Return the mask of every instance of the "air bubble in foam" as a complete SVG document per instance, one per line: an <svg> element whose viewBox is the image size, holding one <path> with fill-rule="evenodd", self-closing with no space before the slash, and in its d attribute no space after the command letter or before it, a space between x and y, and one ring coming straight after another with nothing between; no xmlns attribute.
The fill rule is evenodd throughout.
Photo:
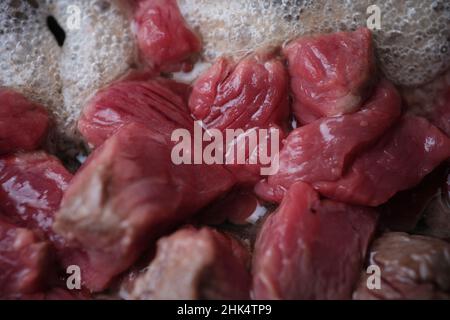
<svg viewBox="0 0 450 320"><path fill-rule="evenodd" d="M241 56L258 47L272 45L280 45L287 39L302 35L343 30L353 30L359 26L366 26L366 10L369 5L377 4L381 11L381 29L373 33L381 67L386 76L398 84L407 85L418 85L431 80L450 66L450 50L441 48L450 48L450 2L443 0L414 0L398 1L394 0L382 1L365 0L355 1L297 0L250 0L246 1L236 0L219 1L203 0L178 0L182 12L188 21L201 35L204 41L206 59L212 59L223 54ZM407 67L412 64L416 64L413 71Z"/></svg>
<svg viewBox="0 0 450 320"><path fill-rule="evenodd" d="M129 8L119 0L98 0L94 1L74 0L50 1L55 16L66 32L66 39L63 47L60 65L60 71L62 79L65 115L64 113L64 125L68 134L75 135L75 124L88 98L99 89L125 73L135 62L136 54L134 40L130 28L130 15ZM67 9L68 5L76 5L80 10L80 28L67 28L65 25L69 18Z"/></svg>

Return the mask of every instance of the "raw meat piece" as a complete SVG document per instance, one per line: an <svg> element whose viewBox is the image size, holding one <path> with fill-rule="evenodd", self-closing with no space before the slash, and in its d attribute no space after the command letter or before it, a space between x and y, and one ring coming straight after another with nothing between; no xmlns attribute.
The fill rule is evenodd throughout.
<svg viewBox="0 0 450 320"><path fill-rule="evenodd" d="M37 149L41 144L45 138L50 124L49 118L45 108L28 100L20 94L12 90L0 88L0 154L11 153L18 151L29 151Z"/></svg>
<svg viewBox="0 0 450 320"><path fill-rule="evenodd" d="M32 230L39 238L48 240L56 250L56 255L60 264L64 267L71 265L77 265L84 269L88 264L86 253L70 246L64 238L53 230L55 215L60 206L61 199L71 180L72 176L64 167L58 159L43 152L33 152L0 158L0 209L6 217L19 226Z"/></svg>
<svg viewBox="0 0 450 320"><path fill-rule="evenodd" d="M78 129L89 143L94 146L100 145L119 128L127 123L136 122L145 123L149 128L169 137L176 128L192 128L192 119L189 115L183 95L185 90L184 85L167 80L156 79L154 80L127 80L116 83L98 92L84 109L78 124Z"/></svg>
<svg viewBox="0 0 450 320"><path fill-rule="evenodd" d="M189 102L189 107L196 119L202 120L207 128L215 128L223 131L227 129L249 129L255 127L266 127L271 124L275 124L285 129L288 115L287 75L282 63L269 52L262 52L246 58L236 64L225 58L221 58L195 82Z"/></svg>
<svg viewBox="0 0 450 320"><path fill-rule="evenodd" d="M0 218L0 298L6 298L11 299L22 294L34 293L45 288L47 277L51 272L51 268L52 258L49 243L39 240L32 231L12 225L2 218Z"/></svg>
<svg viewBox="0 0 450 320"><path fill-rule="evenodd" d="M281 201L282 195L290 186L297 181L312 183L319 181L334 181L340 178L352 162L357 154L373 143L384 134L386 130L394 124L400 116L401 108L401 100L393 85L384 80L378 86L373 96L364 106L361 110L355 113L333 118L324 118L296 129L290 133L280 154L279 169L276 174L268 177L269 186L277 186L277 190L272 193L278 193L275 198L270 196L270 200ZM257 187L261 193L268 193L264 190L264 184Z"/></svg>
<svg viewBox="0 0 450 320"><path fill-rule="evenodd" d="M191 227L181 229L173 234L158 241L156 257L144 271L133 282L126 290L128 299L139 299L143 300L166 299L248 299L251 281L249 268L250 256L248 250L241 243L229 236L207 227L197 229Z"/></svg>
<svg viewBox="0 0 450 320"><path fill-rule="evenodd" d="M362 267L367 247L376 227L377 214L371 209L349 205L328 200L320 201L317 193L306 184L299 182L291 186L277 211L266 220L256 241L253 264L253 297L257 299L346 299L350 298Z"/></svg>
<svg viewBox="0 0 450 320"><path fill-rule="evenodd" d="M221 58L195 82L189 101L189 108L196 119L201 120L207 129L217 129L225 133L225 129L240 129L245 130L272 129L279 130L280 141L286 134L289 114L288 83L288 77L283 65L271 52L259 52L244 59L236 64L225 58ZM251 150L247 145L246 150L246 164L241 165L237 164L237 157L233 158L234 164L228 166L242 183L259 181L260 160L257 164L249 164L251 155L257 155L261 150ZM245 135L241 135L227 148L235 148L236 142ZM257 142L261 145L261 140Z"/></svg>
<svg viewBox="0 0 450 320"><path fill-rule="evenodd" d="M106 287L112 278L126 269L161 235L180 224L217 197L226 192L233 186L234 180L230 174L220 166L210 165L174 165L171 160L171 144L169 138L152 130L141 124L135 123L124 126L120 129L91 155L84 166L75 176L65 195L54 226L56 230L88 253L89 259L89 266L81 271L85 286L94 291L101 291Z"/></svg>
<svg viewBox="0 0 450 320"><path fill-rule="evenodd" d="M441 176L441 186L437 193L429 203L423 215L423 219L418 230L421 234L444 239L450 242L450 163L447 163L445 174Z"/></svg>
<svg viewBox="0 0 450 320"><path fill-rule="evenodd" d="M386 202L397 192L413 187L419 183L425 175L429 173L442 162L450 157L450 139L438 129L423 118L411 116L404 116L398 125L385 135L373 148L362 154L357 158L347 173L339 180L332 182L317 182L312 185L323 195L344 202L363 205L376 206Z"/></svg>
<svg viewBox="0 0 450 320"><path fill-rule="evenodd" d="M141 55L144 61L151 66L166 71L174 71L189 68L194 56L200 52L202 47L199 37L190 30L179 10L178 5L176 0L145 0L138 3L135 11L134 20L136 31L137 40Z"/></svg>
<svg viewBox="0 0 450 320"><path fill-rule="evenodd" d="M370 265L375 265L379 267L381 276L380 289L369 289L367 285L369 274L364 271L359 284L353 295L353 299L450 299L450 243L441 240L417 235L409 235L405 233L392 232L385 234L373 243L370 254Z"/></svg>
<svg viewBox="0 0 450 320"><path fill-rule="evenodd" d="M342 32L309 37L302 37L289 43L282 51L287 58L291 77L291 86L294 97L294 113L299 123L308 123L318 118L337 116L357 111L367 97L374 78L375 68L371 32L366 28L361 28L353 32Z"/></svg>
<svg viewBox="0 0 450 320"><path fill-rule="evenodd" d="M0 210L17 224L21 226L43 234L41 235L47 237L53 242L61 242L64 240L52 231L52 225L55 212L59 209L60 202L64 192L68 186L72 176L64 167L58 159L43 152L34 152L21 154L0 158Z"/></svg>

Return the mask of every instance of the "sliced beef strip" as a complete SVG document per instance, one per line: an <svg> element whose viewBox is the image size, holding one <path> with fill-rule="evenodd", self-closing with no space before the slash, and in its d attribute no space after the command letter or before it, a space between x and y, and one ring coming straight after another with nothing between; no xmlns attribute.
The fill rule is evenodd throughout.
<svg viewBox="0 0 450 320"><path fill-rule="evenodd" d="M176 0L145 0L137 2L134 15L134 22L137 41L141 57L147 64L154 68L164 71L176 71L182 69L188 69L191 65L194 57L200 53L202 47L200 39L188 26L179 10L178 5Z"/></svg>
<svg viewBox="0 0 450 320"><path fill-rule="evenodd" d="M372 284L372 280L367 278L372 275L364 271L359 284L353 295L353 299L450 299L450 243L434 238L397 232L391 232L383 235L372 244L369 265L375 265L380 268L381 282L381 288L369 289L368 280Z"/></svg>
<svg viewBox="0 0 450 320"><path fill-rule="evenodd" d="M24 228L20 228L15 226L0 216L0 298L5 299L14 299L19 298L23 295L37 292L46 288L48 277L52 271L52 254L50 246L48 242L42 241L31 231Z"/></svg>
<svg viewBox="0 0 450 320"><path fill-rule="evenodd" d="M145 125L134 123L122 127L100 147L94 151L82 169L78 171L64 196L60 210L57 215L54 227L62 235L87 252L89 257L89 265L82 269L83 284L93 291L102 291L114 277L131 266L145 249L151 246L157 238L188 219L198 210L231 188L235 182L232 176L220 166L192 165L174 165L171 160L171 144L169 138L150 129Z"/></svg>
<svg viewBox="0 0 450 320"><path fill-rule="evenodd" d="M350 299L364 261L367 247L376 227L377 216L376 212L369 208L353 206L328 200L320 200L317 192L305 183L299 182L292 185L277 211L267 218L256 240L253 262L253 297L257 299Z"/></svg>
<svg viewBox="0 0 450 320"><path fill-rule="evenodd" d="M291 86L294 98L294 113L298 122L303 124L311 122L321 117L327 117L338 116L357 111L367 97L374 79L375 69L375 63L371 33L368 28L361 28L353 32L341 32L309 37L302 37L289 43L283 50L289 64L289 72L291 76Z"/></svg>
<svg viewBox="0 0 450 320"><path fill-rule="evenodd" d="M240 242L228 235L207 227L196 229L191 226L177 231L171 235L160 239L158 243L156 256L147 268L131 282L127 283L122 289L122 293L129 299L213 299L248 299L251 280L249 266L250 258L249 251Z"/></svg>
<svg viewBox="0 0 450 320"><path fill-rule="evenodd" d="M296 181L301 181L312 183L319 181L335 181L343 175L357 155L378 140L399 118L401 111L401 102L400 97L395 87L386 80L382 80L377 87L373 96L368 100L360 111L339 117L320 119L296 129L290 133L280 153L278 173L268 177L268 186L264 183L260 184L257 189L260 194L271 200L280 201L285 190ZM271 186L275 186L272 191L268 190Z"/></svg>
<svg viewBox="0 0 450 320"><path fill-rule="evenodd" d="M37 149L42 143L45 138L50 125L50 120L47 112L45 108L38 104L30 101L20 94L12 90L0 87L0 154L12 153L18 151L31 151Z"/></svg>

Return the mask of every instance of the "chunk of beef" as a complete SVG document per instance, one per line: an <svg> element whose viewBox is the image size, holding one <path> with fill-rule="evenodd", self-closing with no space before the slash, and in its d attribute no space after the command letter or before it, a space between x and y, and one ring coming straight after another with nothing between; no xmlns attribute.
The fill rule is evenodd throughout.
<svg viewBox="0 0 450 320"><path fill-rule="evenodd" d="M6 298L11 299L19 297L24 294L28 294L36 292L45 288L47 275L51 272L50 268L52 260L50 247L48 243L40 240L32 231L23 228L19 228L11 224L4 219L0 217L0 298Z"/></svg>
<svg viewBox="0 0 450 320"><path fill-rule="evenodd" d="M289 72L291 76L291 86L294 97L294 113L299 123L308 123L322 117L338 116L354 112L359 109L366 98L374 78L375 68L371 32L364 27L353 32L342 32L309 37L302 37L289 43L283 50L289 64Z"/></svg>
<svg viewBox="0 0 450 320"><path fill-rule="evenodd" d="M196 119L201 120L207 129L217 129L225 133L225 129L241 129L245 131L252 129L267 129L271 128L281 130L279 135L282 139L286 133L289 108L289 103L287 90L288 80L283 64L269 52L259 52L244 59L236 64L225 58L220 58L214 65L198 78L194 85L189 101L189 108ZM246 146L246 161L248 165L240 166L229 166L240 180L245 182L259 179L259 165L248 164L251 156L259 152ZM240 134L227 148L235 147L237 141L243 141L244 134ZM235 165L238 159L233 159Z"/></svg>
<svg viewBox="0 0 450 320"><path fill-rule="evenodd" d="M176 0L145 0L139 2L135 11L134 18L137 40L142 58L148 64L153 67L166 71L173 71L185 68L190 65L185 63L192 62L192 58L201 51L201 42L198 36L189 28L179 10L178 5Z"/></svg>
<svg viewBox="0 0 450 320"><path fill-rule="evenodd" d="M317 182L313 185L320 193L331 198L349 203L376 206L384 203L399 191L408 189L418 184L424 176L428 174L443 161L450 157L450 139L438 129L422 118L411 116L405 116L396 127L389 132L371 149L359 156L345 175L340 180L329 182Z"/></svg>
<svg viewBox="0 0 450 320"><path fill-rule="evenodd" d="M220 166L192 165L174 165L171 160L171 144L169 138L141 124L133 123L121 128L91 155L84 166L75 176L65 195L54 226L57 231L78 246L87 251L89 258L89 266L82 268L82 278L85 285L93 291L99 291L105 288L112 278L129 267L147 247L160 236L192 216L195 212L232 187L235 181L230 174Z"/></svg>
<svg viewBox="0 0 450 320"><path fill-rule="evenodd" d="M10 153L18 151L29 151L37 149L43 141L46 135L50 122L46 109L39 105L28 100L20 94L12 90L0 88L0 154Z"/></svg>
<svg viewBox="0 0 450 320"><path fill-rule="evenodd" d="M364 106L361 110L355 113L333 118L323 118L296 129L290 133L280 154L279 169L276 174L268 177L269 186L276 186L271 192L264 183L257 187L260 194L271 200L281 201L284 190L297 181L312 183L319 181L334 181L340 178L348 168L357 154L372 144L380 137L396 122L400 115L401 109L401 100L394 86L387 81L382 81L378 86L373 96Z"/></svg>
<svg viewBox="0 0 450 320"><path fill-rule="evenodd" d="M249 129L255 127L266 127L272 123L285 128L288 115L288 99L286 86L288 82L287 75L281 62L270 53L263 52L248 57L236 64L225 58L221 58L194 83L193 91L189 100L189 107L196 119L202 120L207 128L215 128L223 131L227 129Z"/></svg>
<svg viewBox="0 0 450 320"><path fill-rule="evenodd" d="M32 230L40 239L48 240L56 251L56 255L60 264L64 267L74 264L84 268L88 263L85 253L75 248L71 247L63 237L55 232L52 226L63 195L73 177L65 168L58 159L43 152L33 152L0 158L0 209L4 215L18 226Z"/></svg>
<svg viewBox="0 0 450 320"><path fill-rule="evenodd" d="M379 267L381 277L380 288L369 289L368 283L373 284L368 274L364 271L359 284L353 295L353 299L450 299L450 244L444 241L428 237L403 233L394 232L385 234L373 243L370 254L370 265L375 265Z"/></svg>
<svg viewBox="0 0 450 320"><path fill-rule="evenodd" d="M191 227L182 229L158 241L156 257L150 264L132 283L128 283L125 289L128 299L248 299L249 295L251 279L248 268L250 260L248 249L230 236L207 227L196 229Z"/></svg>
<svg viewBox="0 0 450 320"><path fill-rule="evenodd" d="M257 299L345 299L350 298L362 267L367 247L376 227L377 215L372 209L354 206L327 200L320 200L318 194L306 184L299 182L291 186L277 211L266 220L256 241L253 262L253 296Z"/></svg>
<svg viewBox="0 0 450 320"><path fill-rule="evenodd" d="M183 95L177 93L184 91L178 87L182 85L171 81L159 79L152 80L127 80L118 82L100 91L95 95L84 109L78 124L78 128L86 140L93 146L97 146L102 143L123 125L133 122L139 122L145 124L153 130L170 137L174 129L182 128L191 128L193 120L190 117L188 111Z"/></svg>

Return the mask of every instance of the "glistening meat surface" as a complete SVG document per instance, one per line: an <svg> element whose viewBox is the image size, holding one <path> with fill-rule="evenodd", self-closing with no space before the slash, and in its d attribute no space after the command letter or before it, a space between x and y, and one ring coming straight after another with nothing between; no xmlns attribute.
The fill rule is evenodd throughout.
<svg viewBox="0 0 450 320"><path fill-rule="evenodd" d="M352 206L328 200L320 200L318 194L306 184L299 182L291 186L277 211L266 220L256 241L253 259L253 297L257 299L349 299L358 278L365 256L367 247L376 228L377 214L373 210L363 207Z"/></svg>
<svg viewBox="0 0 450 320"><path fill-rule="evenodd" d="M268 184L277 187L266 192L267 196L271 194L271 200L280 201L284 190L297 181L312 183L319 181L335 181L342 176L360 152L375 142L397 121L401 112L401 101L396 89L387 80L383 80L378 86L374 94L364 105L360 111L339 117L323 118L296 129L289 134L280 153L279 170L275 175L268 177ZM257 188L261 190L266 188L266 184L262 184Z"/></svg>
<svg viewBox="0 0 450 320"><path fill-rule="evenodd" d="M337 116L357 111L367 97L375 75L375 65L371 33L368 29L362 28L352 32L343 32L307 37L298 38L287 45L282 51L288 60L290 77L294 99L293 111L299 123L308 123L322 117Z"/></svg>
<svg viewBox="0 0 450 320"><path fill-rule="evenodd" d="M135 10L134 19L137 41L143 60L152 67L166 71L172 71L182 69L188 67L193 57L201 51L201 42L198 36L190 30L180 12L176 0L144 0L138 2Z"/></svg>

